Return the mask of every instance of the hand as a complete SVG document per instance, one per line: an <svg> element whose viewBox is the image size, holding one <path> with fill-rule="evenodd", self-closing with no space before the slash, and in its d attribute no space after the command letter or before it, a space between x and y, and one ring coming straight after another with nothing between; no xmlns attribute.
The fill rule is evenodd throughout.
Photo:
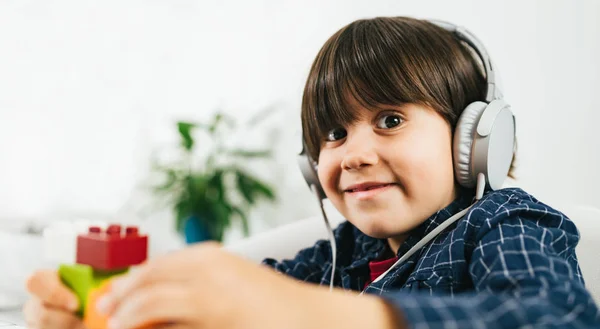
<svg viewBox="0 0 600 329"><path fill-rule="evenodd" d="M387 306L381 299L368 296L359 297L340 291L331 294L327 288L301 282L277 273L269 268L254 264L227 252L214 243L204 243L158 258L112 282L111 292L98 301L98 310L110 316L109 327L113 329L129 329L164 325L169 328L210 328L229 329L246 328L275 329L353 327L362 328L370 327L385 328L393 323Z"/></svg>
<svg viewBox="0 0 600 329"><path fill-rule="evenodd" d="M34 296L25 303L23 310L24 315L28 328L45 329L85 329L83 322L75 314L79 306L77 296L61 283L57 270L41 270L36 272L27 279L27 290Z"/></svg>
<svg viewBox="0 0 600 329"><path fill-rule="evenodd" d="M268 319L278 312L285 312L281 297L297 294L298 284L269 269L249 262L225 251L214 243L204 243L156 259L119 279L114 280L111 285L111 293L99 301L100 310L111 315L111 328L137 328L146 324L168 323L190 328L248 328L248 324L255 323L257 328L275 328L276 318ZM271 326L264 322L271 322Z"/></svg>

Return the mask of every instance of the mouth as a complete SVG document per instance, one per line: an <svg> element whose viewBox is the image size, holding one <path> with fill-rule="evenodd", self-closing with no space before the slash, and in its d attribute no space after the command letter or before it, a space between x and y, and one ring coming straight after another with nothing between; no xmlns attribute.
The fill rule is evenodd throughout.
<svg viewBox="0 0 600 329"><path fill-rule="evenodd" d="M344 190L344 192L352 193L361 192L378 189L384 188L390 186L395 185L395 183L388 183L372 182L369 182L365 183L353 185Z"/></svg>
<svg viewBox="0 0 600 329"><path fill-rule="evenodd" d="M365 183L351 186L343 192L359 201L371 199L393 188L393 186L398 185L395 183Z"/></svg>

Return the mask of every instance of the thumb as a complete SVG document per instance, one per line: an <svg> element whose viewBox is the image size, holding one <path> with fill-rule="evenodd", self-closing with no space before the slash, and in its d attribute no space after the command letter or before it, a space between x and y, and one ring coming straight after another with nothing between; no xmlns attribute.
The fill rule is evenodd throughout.
<svg viewBox="0 0 600 329"><path fill-rule="evenodd" d="M54 270L38 270L28 278L26 285L29 292L41 300L46 304L53 307L60 308L73 312L77 311L79 305L79 301L77 297L69 288L64 285L60 279L58 272Z"/></svg>

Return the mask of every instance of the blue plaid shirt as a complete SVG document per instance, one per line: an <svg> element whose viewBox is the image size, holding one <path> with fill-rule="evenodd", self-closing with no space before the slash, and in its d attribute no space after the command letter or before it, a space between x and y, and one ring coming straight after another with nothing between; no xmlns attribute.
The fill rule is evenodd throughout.
<svg viewBox="0 0 600 329"><path fill-rule="evenodd" d="M534 327L571 328L600 328L600 313L584 283L575 253L579 235L575 225L565 215L542 203L521 189L510 188L486 193L482 199L468 211L464 217L453 224L405 262L392 270L381 280L367 287L365 293L380 295L395 307L412 328L530 328ZM372 238L364 234L347 221L334 229L338 252L334 285L344 289L360 291L370 279L369 262L379 259L386 254L387 240ZM280 262L268 258L263 262L278 271L307 282L329 285L331 273L331 250L329 241L320 240L312 247L300 251L294 259ZM397 255L402 256L424 236L454 214L468 207L474 198L472 192L464 190L452 204L434 214L414 230L399 248Z"/></svg>

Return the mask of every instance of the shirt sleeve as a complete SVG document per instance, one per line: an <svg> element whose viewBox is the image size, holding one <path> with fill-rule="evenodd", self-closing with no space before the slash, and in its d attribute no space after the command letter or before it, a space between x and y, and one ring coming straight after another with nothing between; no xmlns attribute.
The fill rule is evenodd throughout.
<svg viewBox="0 0 600 329"><path fill-rule="evenodd" d="M299 251L293 259L280 261L270 258L263 260L263 264L273 268L276 271L306 282L319 283L324 274L326 269L331 266L331 249L329 241L324 240L320 240L312 247Z"/></svg>
<svg viewBox="0 0 600 329"><path fill-rule="evenodd" d="M500 207L497 213L479 217L486 219L480 223L473 221L473 225L480 225L479 229L475 230L477 243L471 254L469 273L475 288L475 292L450 296L433 296L416 294L389 293L383 297L400 311L410 327L419 328L600 328L600 314L590 294L585 288L575 253L575 247L579 239L579 235L573 223L563 215L537 203L520 202ZM476 209L465 219L471 221L469 216L484 215L475 213Z"/></svg>
<svg viewBox="0 0 600 329"><path fill-rule="evenodd" d="M320 284L329 284L332 264L331 245L329 240L319 240L311 247L299 251L293 259L280 261L270 258L265 259L262 263L270 267L279 272L295 278L302 281ZM339 275L339 269L344 263L351 260L352 253L341 253L340 250L354 250L355 241L355 234L357 230L348 222L344 221L337 227L333 231L337 246L337 256L336 271Z"/></svg>

